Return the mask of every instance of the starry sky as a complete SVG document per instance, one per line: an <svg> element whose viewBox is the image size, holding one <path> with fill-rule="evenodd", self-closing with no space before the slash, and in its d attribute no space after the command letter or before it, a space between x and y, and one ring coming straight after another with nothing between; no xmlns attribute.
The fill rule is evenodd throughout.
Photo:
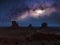
<svg viewBox="0 0 60 45"><path fill-rule="evenodd" d="M11 26L11 21L18 21L16 22L20 25L18 26L29 26L27 25L32 24L34 26L38 26L42 25L40 24L44 22L48 23L48 26L56 26L60 27L60 0L0 0L0 26Z"/></svg>

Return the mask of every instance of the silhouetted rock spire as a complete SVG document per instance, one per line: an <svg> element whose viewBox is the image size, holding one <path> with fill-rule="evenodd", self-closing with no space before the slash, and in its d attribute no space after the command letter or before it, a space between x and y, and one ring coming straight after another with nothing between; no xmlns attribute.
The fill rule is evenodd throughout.
<svg viewBox="0 0 60 45"><path fill-rule="evenodd" d="M43 28L47 28L47 26L48 28L47 23L43 22L45 23L42 23L41 27Z"/></svg>
<svg viewBox="0 0 60 45"><path fill-rule="evenodd" d="M18 29L19 26L16 21L12 21L12 28L17 29Z"/></svg>
<svg viewBox="0 0 60 45"><path fill-rule="evenodd" d="M32 27L32 24L29 24L29 27Z"/></svg>

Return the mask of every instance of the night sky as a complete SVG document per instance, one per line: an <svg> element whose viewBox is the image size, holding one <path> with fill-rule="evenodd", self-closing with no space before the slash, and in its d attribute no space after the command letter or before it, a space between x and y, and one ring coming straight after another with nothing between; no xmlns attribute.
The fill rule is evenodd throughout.
<svg viewBox="0 0 60 45"><path fill-rule="evenodd" d="M42 25L40 24L44 22L48 23L49 26L60 26L60 0L0 0L0 26L11 26L11 21L17 21L17 23L21 26L29 26L27 25L32 24L34 26L38 26Z"/></svg>

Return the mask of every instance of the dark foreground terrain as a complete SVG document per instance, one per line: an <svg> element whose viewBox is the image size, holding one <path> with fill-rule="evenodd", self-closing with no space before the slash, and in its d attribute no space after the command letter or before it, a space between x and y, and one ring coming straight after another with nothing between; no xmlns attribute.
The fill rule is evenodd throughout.
<svg viewBox="0 0 60 45"><path fill-rule="evenodd" d="M56 27L48 27L46 23L43 23L41 27L32 27L31 23L28 27L19 27L17 23L14 21L12 23L12 26L8 27L0 27L0 45L60 45L60 28Z"/></svg>

